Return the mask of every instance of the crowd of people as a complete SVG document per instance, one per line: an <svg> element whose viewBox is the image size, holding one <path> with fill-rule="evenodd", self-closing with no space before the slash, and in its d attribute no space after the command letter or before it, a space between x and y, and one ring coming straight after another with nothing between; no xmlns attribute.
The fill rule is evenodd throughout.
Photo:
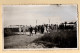
<svg viewBox="0 0 80 53"><path fill-rule="evenodd" d="M34 27L33 27L30 25L29 29L28 29L30 33L30 35L34 34L32 33L35 32L35 34L39 32L39 33L43 34L44 32L49 33L50 30L57 29L58 27L58 25L54 25L55 27L55 28L51 25L47 25L49 24L45 25L37 25Z"/></svg>
<svg viewBox="0 0 80 53"><path fill-rule="evenodd" d="M55 24L47 24L41 25L37 25L34 27L30 26L29 29L31 35L34 30L36 35L37 32L44 34L42 33L46 32L48 33L52 30L56 31L59 30L69 30L67 29L71 30L76 29L76 22L72 23L73 22L69 23L65 23L67 22L63 23L59 24L61 25Z"/></svg>
<svg viewBox="0 0 80 53"><path fill-rule="evenodd" d="M8 31L13 32L20 32L21 33L22 31L22 34L26 34L26 32L29 32L31 36L33 33L35 34L39 33L44 34L46 31L46 33L50 33L50 31L54 31L65 30L76 30L77 26L76 22L72 23L74 22L66 23L67 22L63 23L62 23L58 25L59 24L46 24L33 26L29 25L31 26L24 25L20 25L17 27L10 27L4 28L4 31L10 32Z"/></svg>
<svg viewBox="0 0 80 53"><path fill-rule="evenodd" d="M42 24L41 26L37 26L33 27L31 26L29 27L30 35L34 34L32 33L34 30L35 34L38 32L39 32L43 34L44 32L44 26Z"/></svg>

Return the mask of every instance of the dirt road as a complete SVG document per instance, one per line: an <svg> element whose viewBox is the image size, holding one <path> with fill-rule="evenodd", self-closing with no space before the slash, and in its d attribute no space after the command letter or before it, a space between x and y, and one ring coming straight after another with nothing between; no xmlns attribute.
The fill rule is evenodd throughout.
<svg viewBox="0 0 80 53"><path fill-rule="evenodd" d="M33 34L31 37L28 32L27 34L26 34L22 35L13 35L6 37L4 37L4 48L26 48L27 45L31 42L38 38L39 38L45 34L39 34L41 33Z"/></svg>

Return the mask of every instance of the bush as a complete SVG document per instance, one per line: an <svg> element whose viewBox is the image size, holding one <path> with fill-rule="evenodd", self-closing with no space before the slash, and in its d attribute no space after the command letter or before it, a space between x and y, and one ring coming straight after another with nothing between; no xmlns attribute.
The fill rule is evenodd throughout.
<svg viewBox="0 0 80 53"><path fill-rule="evenodd" d="M61 31L55 32L51 31L51 32L46 34L40 38L35 40L34 42L39 43L43 43L46 47L50 47L50 48L54 47L65 48L77 48L77 36L76 31L70 31L66 30L68 31Z"/></svg>
<svg viewBox="0 0 80 53"><path fill-rule="evenodd" d="M9 36L13 34L11 30L8 28L4 28L4 37Z"/></svg>

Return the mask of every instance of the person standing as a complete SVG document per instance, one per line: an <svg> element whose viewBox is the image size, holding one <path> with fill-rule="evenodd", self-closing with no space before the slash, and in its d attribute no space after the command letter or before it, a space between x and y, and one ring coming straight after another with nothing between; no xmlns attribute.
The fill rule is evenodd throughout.
<svg viewBox="0 0 80 53"><path fill-rule="evenodd" d="M38 30L36 25L34 29L35 31L35 35L37 31Z"/></svg>
<svg viewBox="0 0 80 53"><path fill-rule="evenodd" d="M49 33L49 29L50 29L48 25L47 29L47 33Z"/></svg>
<svg viewBox="0 0 80 53"><path fill-rule="evenodd" d="M33 31L32 25L31 27L30 25L29 32L30 30L30 35L33 35L32 31Z"/></svg>
<svg viewBox="0 0 80 53"><path fill-rule="evenodd" d="M41 32L43 35L44 31L44 26L42 24L41 28Z"/></svg>

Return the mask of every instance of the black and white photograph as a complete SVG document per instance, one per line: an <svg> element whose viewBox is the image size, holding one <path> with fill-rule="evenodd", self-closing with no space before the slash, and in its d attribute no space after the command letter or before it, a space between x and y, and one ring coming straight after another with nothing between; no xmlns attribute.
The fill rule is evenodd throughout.
<svg viewBox="0 0 80 53"><path fill-rule="evenodd" d="M2 15L3 27L2 25L3 29L3 48L6 49L56 49L54 48L58 49L63 48L63 49L68 48L66 49L71 48L71 49L74 48L78 48L78 10L77 12L78 8L77 10L78 6L75 4L52 4L48 5L3 5L2 8Z"/></svg>

